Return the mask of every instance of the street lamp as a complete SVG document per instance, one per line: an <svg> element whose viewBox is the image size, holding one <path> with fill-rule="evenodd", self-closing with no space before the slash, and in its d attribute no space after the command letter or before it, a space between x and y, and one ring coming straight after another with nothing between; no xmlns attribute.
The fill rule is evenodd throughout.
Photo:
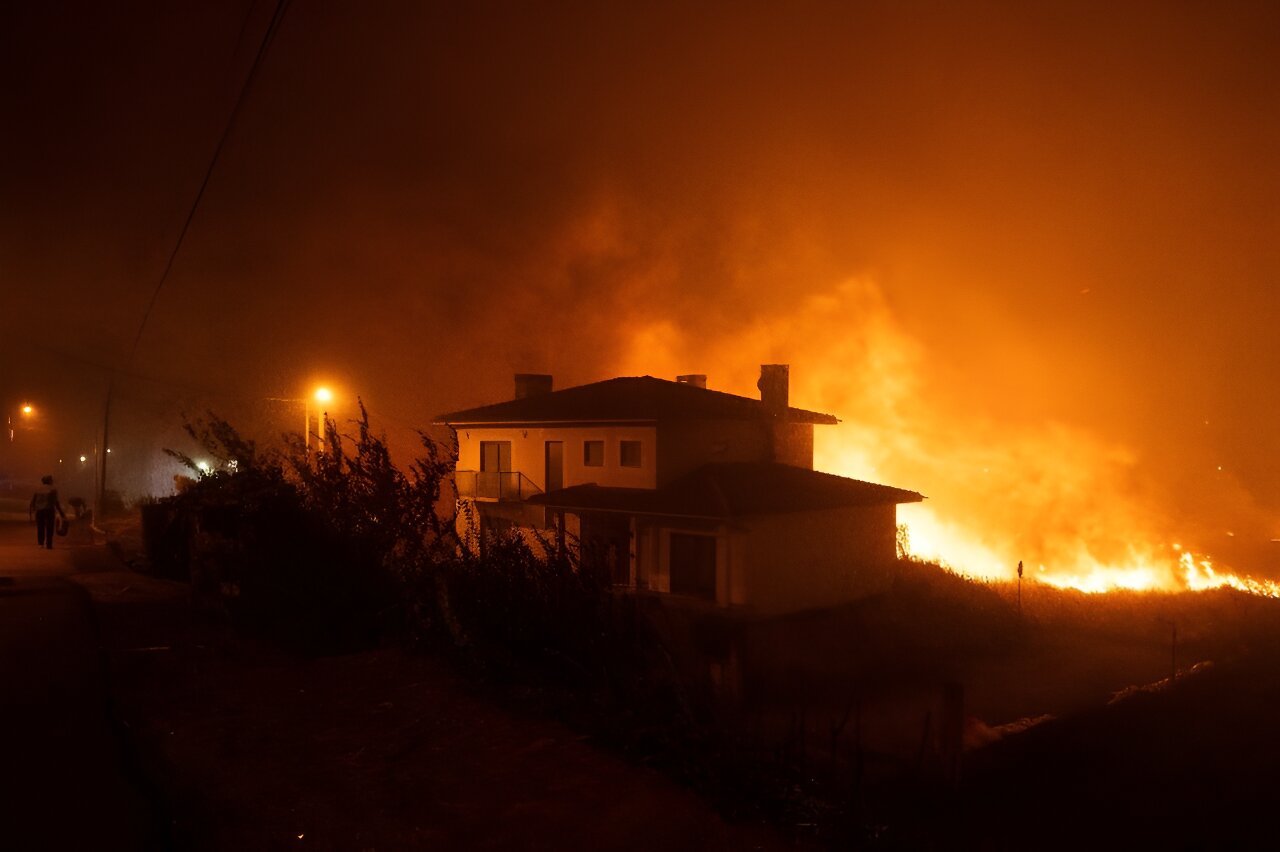
<svg viewBox="0 0 1280 852"><path fill-rule="evenodd" d="M333 391L328 386L317 386L310 397L304 398L304 445L309 451L310 443L310 404L313 399L320 407L333 401L334 397ZM320 408L317 415L317 433L318 451L324 452L324 424L327 417L327 410Z"/></svg>
<svg viewBox="0 0 1280 852"><path fill-rule="evenodd" d="M25 420L30 420L35 414L35 408L29 403L23 403L20 408L21 417ZM15 440L15 427L12 414L7 416L8 438L11 443Z"/></svg>
<svg viewBox="0 0 1280 852"><path fill-rule="evenodd" d="M332 402L334 398L333 392L327 386L319 386L314 391L313 398L321 408L317 417L317 444L318 452L324 453L325 449L325 428L327 424L327 409L323 407Z"/></svg>
<svg viewBox="0 0 1280 852"><path fill-rule="evenodd" d="M311 407L313 401L318 405L317 417L317 437L319 451L324 452L324 425L327 419L327 410L323 407L334 401L335 395L332 389L324 385L315 387L309 395L301 398L285 398L267 397L268 400L295 404L301 402L304 409L304 422L303 427L304 447L309 453L311 441Z"/></svg>

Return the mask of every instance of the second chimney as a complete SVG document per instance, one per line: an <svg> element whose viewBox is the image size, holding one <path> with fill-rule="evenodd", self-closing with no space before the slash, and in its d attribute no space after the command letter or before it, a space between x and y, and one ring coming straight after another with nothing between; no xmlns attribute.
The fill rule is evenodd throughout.
<svg viewBox="0 0 1280 852"><path fill-rule="evenodd" d="M677 383L688 384L698 388L705 389L707 385L707 374L687 374L685 375L679 375L675 378Z"/></svg>
<svg viewBox="0 0 1280 852"><path fill-rule="evenodd" d="M761 373L757 385L761 395L761 400L768 412L776 417L785 418L789 408L789 365L783 364L763 364L761 368Z"/></svg>
<svg viewBox="0 0 1280 852"><path fill-rule="evenodd" d="M553 376L545 374L528 374L516 373L515 378L515 400L523 399L550 393L553 387Z"/></svg>

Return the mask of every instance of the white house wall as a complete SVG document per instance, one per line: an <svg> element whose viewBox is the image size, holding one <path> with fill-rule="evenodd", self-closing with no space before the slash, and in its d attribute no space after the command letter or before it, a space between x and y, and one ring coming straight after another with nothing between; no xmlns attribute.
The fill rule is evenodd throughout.
<svg viewBox="0 0 1280 852"><path fill-rule="evenodd" d="M659 425L658 448L662 455L658 474L660 482L667 483L710 462L724 463L774 461L805 469L813 469L813 424L744 420L672 420Z"/></svg>
<svg viewBox="0 0 1280 852"><path fill-rule="evenodd" d="M888 588L896 555L896 505L877 506L789 513L745 518L746 602L759 612L776 613L843 604Z"/></svg>
<svg viewBox="0 0 1280 852"><path fill-rule="evenodd" d="M745 538L743 533L723 524L713 525L702 522L674 519L644 518L636 521L634 582L637 588L666 593L670 593L670 540L673 533L683 533L714 536L716 540L716 604L726 606L745 603Z"/></svg>
<svg viewBox="0 0 1280 852"><path fill-rule="evenodd" d="M727 420L681 420L662 423L659 430L658 449L662 454L658 476L660 483L668 483L710 462L756 462L769 460L770 447L770 424L761 421Z"/></svg>
<svg viewBox="0 0 1280 852"><path fill-rule="evenodd" d="M638 518L635 525L634 580L636 588L670 593L670 539L674 532L716 536L716 603L721 606L747 606L761 613L780 613L847 603L888 587L896 554L896 506L876 506L753 516L718 525L672 518Z"/></svg>
<svg viewBox="0 0 1280 852"><path fill-rule="evenodd" d="M593 483L605 487L654 489L657 485L656 430L651 426L568 426L564 427L487 427L458 429L459 453L457 470L480 470L480 445L482 441L510 441L512 449L511 460L512 469L521 473L539 488L545 490L545 444L550 441L562 441L564 445L564 487ZM639 467L622 467L620 463L620 441L635 440L641 442L641 463ZM584 464L584 442L590 440L604 440L604 466L589 467Z"/></svg>

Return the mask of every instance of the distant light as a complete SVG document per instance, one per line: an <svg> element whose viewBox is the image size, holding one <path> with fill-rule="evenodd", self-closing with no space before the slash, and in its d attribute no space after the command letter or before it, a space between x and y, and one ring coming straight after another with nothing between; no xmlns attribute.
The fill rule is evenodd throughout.
<svg viewBox="0 0 1280 852"><path fill-rule="evenodd" d="M25 415L31 415L34 410L32 406L28 404L22 406L22 413Z"/></svg>
<svg viewBox="0 0 1280 852"><path fill-rule="evenodd" d="M87 457L85 455L81 455L79 458L80 462L83 463L87 461Z"/></svg>
<svg viewBox="0 0 1280 852"><path fill-rule="evenodd" d="M209 464L205 461L199 461L196 466L201 472L208 473L210 469Z"/></svg>
<svg viewBox="0 0 1280 852"><path fill-rule="evenodd" d="M113 451L109 448L107 448L106 451L108 454L112 452Z"/></svg>
<svg viewBox="0 0 1280 852"><path fill-rule="evenodd" d="M333 398L332 392L328 387L320 386L314 392L314 399L318 402L324 403L331 402Z"/></svg>

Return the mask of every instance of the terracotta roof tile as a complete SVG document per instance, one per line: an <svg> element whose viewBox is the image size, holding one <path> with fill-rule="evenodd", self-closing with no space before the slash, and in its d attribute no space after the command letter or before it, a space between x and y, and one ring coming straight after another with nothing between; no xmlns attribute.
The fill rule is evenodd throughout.
<svg viewBox="0 0 1280 852"><path fill-rule="evenodd" d="M439 415L435 422L447 424L646 421L701 419L748 420L764 417L767 413L760 400L697 387L693 385L644 376L617 378L521 399L508 401ZM839 421L834 416L790 407L789 416L792 422L814 424L834 424Z"/></svg>

